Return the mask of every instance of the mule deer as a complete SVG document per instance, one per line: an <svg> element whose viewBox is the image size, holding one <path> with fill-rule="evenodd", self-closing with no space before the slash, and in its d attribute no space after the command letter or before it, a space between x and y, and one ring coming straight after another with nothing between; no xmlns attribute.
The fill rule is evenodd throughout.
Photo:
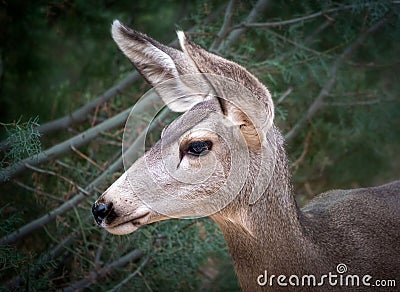
<svg viewBox="0 0 400 292"><path fill-rule="evenodd" d="M135 231L141 225L174 217L180 217L209 215L221 229L227 244L241 288L247 291L266 289L276 290L292 288L310 290L314 283L302 283L304 274L307 281L313 281L311 274L316 277L316 285L323 291L345 288L344 284L338 284L340 275L345 276L344 271L337 271L339 264L348 266L348 274L360 276L359 286L351 289L366 289L376 279L395 279L400 286L400 181L377 187L348 190L335 190L321 194L300 210L294 198L283 139L277 128L273 125L274 107L269 90L241 66L209 52L187 39L182 32L177 32L182 52L163 45L143 34L127 28L117 20L113 22L112 35L118 46L148 82L152 85L171 110L185 113L163 130L160 140L130 167L126 172L105 191L93 205L92 211L97 223L113 234L127 234ZM223 83L216 81L220 76L243 87L254 95L256 102L244 102L240 97L232 103L230 94L235 95L238 91L218 88ZM212 83L213 93L189 94L190 86L185 80L186 75L204 73L204 83ZM230 188L223 187L232 171L237 174L235 179L243 181L235 196L230 197ZM249 162L243 170L239 164L232 168L232 153L236 148L236 153L246 153ZM233 198L220 204L218 196ZM336 274L331 283L327 283L329 274ZM204 172L212 175L198 179ZM258 196L259 184L265 186ZM159 211L164 205L169 207L165 212ZM370 275L372 279L361 279L365 275ZM172 99L177 94L179 98Z"/></svg>

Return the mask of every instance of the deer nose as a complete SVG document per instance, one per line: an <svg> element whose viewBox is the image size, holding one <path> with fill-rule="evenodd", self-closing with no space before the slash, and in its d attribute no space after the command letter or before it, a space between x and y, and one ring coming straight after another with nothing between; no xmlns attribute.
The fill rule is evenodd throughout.
<svg viewBox="0 0 400 292"><path fill-rule="evenodd" d="M104 203L97 203L97 202L93 204L92 209L92 213L97 224L99 225L103 222L107 215L111 212L113 204L111 203L106 204Z"/></svg>

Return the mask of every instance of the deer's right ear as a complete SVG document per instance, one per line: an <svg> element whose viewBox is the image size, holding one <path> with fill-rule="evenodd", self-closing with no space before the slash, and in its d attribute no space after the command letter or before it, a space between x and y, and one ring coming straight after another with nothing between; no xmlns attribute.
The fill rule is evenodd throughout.
<svg viewBox="0 0 400 292"><path fill-rule="evenodd" d="M181 82L180 76L186 74L191 74L199 72L189 58L182 52L166 46L143 34L127 27L117 20L112 23L112 36L120 49L128 58L147 81L153 86L165 103L172 111L179 112L184 112L188 110L198 103L204 100L204 97L197 95L188 95L188 89L183 82ZM172 79L173 86L158 86L160 83Z"/></svg>

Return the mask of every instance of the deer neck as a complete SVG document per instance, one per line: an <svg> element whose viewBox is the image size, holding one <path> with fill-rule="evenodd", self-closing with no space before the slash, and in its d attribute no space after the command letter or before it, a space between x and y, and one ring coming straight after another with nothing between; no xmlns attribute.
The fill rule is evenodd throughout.
<svg viewBox="0 0 400 292"><path fill-rule="evenodd" d="M278 148L277 162L271 182L261 198L255 204L250 204L244 199L238 200L219 213L211 217L219 226L225 238L240 284L244 290L250 290L261 287L257 285L257 276L265 271L277 275L283 274L287 275L304 272L302 267L307 267L307 263L312 263L316 258L313 251L309 249L310 245L305 234L301 212L297 206L292 190L285 151L281 142ZM241 199L247 194L240 194ZM255 183L250 181L249 184Z"/></svg>

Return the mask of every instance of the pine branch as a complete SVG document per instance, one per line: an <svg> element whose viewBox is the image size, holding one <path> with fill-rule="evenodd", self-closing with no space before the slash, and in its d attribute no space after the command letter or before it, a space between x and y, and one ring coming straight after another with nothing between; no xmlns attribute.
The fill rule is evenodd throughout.
<svg viewBox="0 0 400 292"><path fill-rule="evenodd" d="M355 7L355 5L347 5L341 7L320 11L309 15L296 18L282 21L271 22L255 23L242 23L234 26L232 29L251 28L265 28L282 26L310 20L320 16L323 16L329 13L337 12L342 10L351 9Z"/></svg>
<svg viewBox="0 0 400 292"><path fill-rule="evenodd" d="M87 143L102 132L121 125L125 122L132 108L129 108L102 123L79 134L46 150L43 151L36 155L24 159L18 163L9 167L2 169L0 173L0 182L4 182L22 172L27 169L26 165L30 165L34 166L54 159L70 151L71 146L79 147Z"/></svg>
<svg viewBox="0 0 400 292"><path fill-rule="evenodd" d="M224 51L236 41L245 30L243 29L245 28L237 28L239 29L231 30L230 32L227 36L225 40L221 42L221 43L216 50L216 52L222 52ZM268 2L268 0L258 0L251 11L247 17L245 21L246 23L250 23L254 21L258 16L264 12L267 6Z"/></svg>
<svg viewBox="0 0 400 292"><path fill-rule="evenodd" d="M83 122L87 117L90 112L94 110L101 104L107 101L116 95L120 92L132 85L135 81L139 79L140 75L135 71L131 73L116 85L112 87L96 98L75 111L55 120L45 123L37 127L36 129L40 134L44 135L53 132L68 128L71 125ZM3 140L0 144L0 150L7 151L9 145Z"/></svg>
<svg viewBox="0 0 400 292"><path fill-rule="evenodd" d="M87 171L82 168L78 167L80 166L75 166L75 167L58 159L56 161L55 159L55 164L56 164L73 172L78 175L86 175L87 173ZM110 158L111 161L115 160L117 157L118 156ZM120 156L120 152L116 152L116 155ZM121 144L122 143L118 143L119 148ZM101 169L101 171L104 171L106 169Z"/></svg>
<svg viewBox="0 0 400 292"><path fill-rule="evenodd" d="M324 54L320 52L310 48L302 44L300 44L283 36L282 35L271 30L268 31L268 32L273 35L282 40L285 42L289 43L301 49L309 52L319 56L323 55Z"/></svg>
<svg viewBox="0 0 400 292"><path fill-rule="evenodd" d="M300 156L296 160L296 161L291 164L290 168L293 169L297 169L300 164L301 164L305 157L308 152L309 146L310 146L311 138L311 130L307 135L304 141L304 147L302 152Z"/></svg>
<svg viewBox="0 0 400 292"><path fill-rule="evenodd" d="M385 102L388 102L395 101L395 99L373 99L369 100L360 101L348 102L324 102L323 101L322 106L326 107L329 106L343 106L347 107L360 106L377 104Z"/></svg>
<svg viewBox="0 0 400 292"><path fill-rule="evenodd" d="M149 256L145 258L136 270L127 277L117 285L108 291L108 292L112 292L117 291L123 286L127 283L133 278L140 273L140 272L149 262L150 258Z"/></svg>
<svg viewBox="0 0 400 292"><path fill-rule="evenodd" d="M139 250L140 249L136 249L117 260L105 266L99 270L91 271L87 277L80 280L70 285L62 290L66 292L76 291L84 288L96 283L99 279L104 277L111 273L116 269L138 259L143 256L143 251Z"/></svg>
<svg viewBox="0 0 400 292"><path fill-rule="evenodd" d="M100 133L124 124L132 109L131 107L116 115L100 124L81 133L48 149L43 151L36 155L27 158L16 164L1 170L0 175L0 182L4 182L27 169L27 165L35 166L52 160L70 151L72 147L79 147L87 143L100 134ZM142 108L137 110L145 111L148 106L152 106L154 100L159 98L156 94L149 94L146 101L141 104Z"/></svg>
<svg viewBox="0 0 400 292"><path fill-rule="evenodd" d="M43 227L57 217L67 212L76 206L87 197L84 193L79 192L70 199L58 207L44 215L19 228L13 232L5 236L0 239L0 244L10 244L17 241L32 232L38 229ZM119 157L115 162L108 167L106 171L101 174L88 185L85 190L89 193L90 192L111 174L117 171L122 167L123 163L123 158Z"/></svg>
<svg viewBox="0 0 400 292"><path fill-rule="evenodd" d="M219 47L221 43L228 33L232 23L232 19L234 12L235 9L237 5L237 0L231 0L228 5L225 14L224 21L219 32L218 31L217 37L213 42L211 46L210 45L210 50L212 51Z"/></svg>
<svg viewBox="0 0 400 292"><path fill-rule="evenodd" d="M81 187L76 183L72 180L56 172L47 170L32 166L33 165L25 164L26 168L30 169L37 172L54 176L58 177L65 181L87 196L91 195L85 190L85 189Z"/></svg>
<svg viewBox="0 0 400 292"><path fill-rule="evenodd" d="M99 169L99 170L104 171L104 168L96 163L95 161L80 151L74 146L72 144L71 148L75 153L87 161L92 165Z"/></svg>
<svg viewBox="0 0 400 292"><path fill-rule="evenodd" d="M0 244L10 244L20 239L30 233L44 226L59 216L67 212L76 206L87 197L84 193L80 192L64 203L60 206L56 208L39 218L34 220L11 233L1 238L0 239ZM123 157L119 156L111 165L85 188L86 193L90 193L105 180L108 176L121 168L123 164ZM130 157L137 154L144 142L146 131L143 131L124 154ZM168 113L168 110L163 110L157 117L154 123L149 126L149 131L151 131L159 122L163 120Z"/></svg>
<svg viewBox="0 0 400 292"><path fill-rule="evenodd" d="M75 238L76 234L71 234L65 238L60 242L52 249L41 257L34 266L34 269L31 273L37 276L41 273L45 264L57 258L62 255L68 246L72 244ZM6 283L5 286L9 289L14 291L20 287L21 290L24 284L24 280L22 275L18 275Z"/></svg>
<svg viewBox="0 0 400 292"><path fill-rule="evenodd" d="M375 23L362 33L358 37L354 42L347 47L337 59L331 69L330 76L331 76L325 84L306 112L292 128L289 132L285 134L285 138L287 142L291 141L298 133L303 126L310 120L323 105L323 99L330 94L329 93L336 81L336 77L338 69L345 60L347 58L363 43L368 35L375 32L382 27L387 21L389 17L385 17Z"/></svg>
<svg viewBox="0 0 400 292"><path fill-rule="evenodd" d="M134 71L130 73L122 80L116 85L110 88L93 100L73 112L55 120L40 125L37 129L41 134L46 134L68 128L71 125L80 123L86 120L87 117L90 112L95 110L99 105L106 102L112 98L132 85L135 81L139 80L140 76L138 72Z"/></svg>
<svg viewBox="0 0 400 292"><path fill-rule="evenodd" d="M33 187L31 187L19 181L14 179L12 182L21 187L27 190L37 194L48 198L59 202L64 202L64 200L59 197L55 196L52 195L40 190Z"/></svg>
<svg viewBox="0 0 400 292"><path fill-rule="evenodd" d="M8 136L3 144L9 151L5 153L4 157L0 163L1 167L5 167L7 165L12 164L20 160L28 154L28 156L39 153L41 150L41 145L40 138L41 134L37 130L39 117L37 116L23 123L19 120L15 122L7 124L0 122L0 125L5 127Z"/></svg>
<svg viewBox="0 0 400 292"><path fill-rule="evenodd" d="M292 50L280 55L275 58L276 62L281 63L288 57L293 55L293 53L299 46L303 49L307 51L308 50L312 50L312 53L316 53L316 55L320 55L321 53L317 51L313 50L307 46L307 45L311 43L313 39L331 25L334 22L330 19L327 19L307 36L304 41L304 44L299 44L286 38L285 38L281 35L276 33L276 36L282 38L295 46ZM269 30L270 34L273 31ZM331 57L326 55L325 55L327 57Z"/></svg>
<svg viewBox="0 0 400 292"><path fill-rule="evenodd" d="M293 89L294 88L290 87L280 96L275 104L278 105L282 103L286 98L288 96L292 93Z"/></svg>
<svg viewBox="0 0 400 292"><path fill-rule="evenodd" d="M39 218L34 220L27 224L19 228L13 232L5 236L0 239L0 245L10 244L15 242L22 238L28 234L43 226L56 218L56 217L65 213L81 202L87 196L82 193L78 193L71 199L67 201L57 208L51 211ZM122 167L122 160L121 165Z"/></svg>
<svg viewBox="0 0 400 292"><path fill-rule="evenodd" d="M305 38L304 43L307 44L311 43L313 39L323 31L330 26L331 26L334 21L331 20L333 19L328 18L313 31Z"/></svg>
<svg viewBox="0 0 400 292"><path fill-rule="evenodd" d="M100 243L97 249L95 257L94 262L96 266L100 266L101 264L101 258L104 248L105 240L107 235L107 231L106 230L102 230L102 234Z"/></svg>
<svg viewBox="0 0 400 292"><path fill-rule="evenodd" d="M96 98L75 111L57 119L43 124L35 128L40 134L44 135L53 132L68 128L72 125L82 122L88 118L90 111L96 110L97 107L103 103L108 101L116 95L122 92L128 88L136 81L140 79L140 74L136 71L134 71L129 74L122 80L116 85L110 88ZM221 5L216 11L203 20L202 25L206 25L215 19L215 18L220 16L221 10L222 12L226 5ZM0 151L6 152L9 147L6 141L0 141ZM179 40L175 39L169 43L169 46L177 47ZM190 32L195 30L198 26L194 26L186 31Z"/></svg>
<svg viewBox="0 0 400 292"><path fill-rule="evenodd" d="M247 28L266 28L275 27L293 24L313 19L318 17L323 16L327 17L326 14L357 8L360 4L354 4L352 5L345 5L340 7L324 10L304 16L287 20L282 21L270 22L256 23L246 22L233 26L232 30ZM364 3L365 7L371 6L372 3ZM398 1L392 1L392 4L396 5L399 4ZM329 20L330 22L333 20Z"/></svg>

